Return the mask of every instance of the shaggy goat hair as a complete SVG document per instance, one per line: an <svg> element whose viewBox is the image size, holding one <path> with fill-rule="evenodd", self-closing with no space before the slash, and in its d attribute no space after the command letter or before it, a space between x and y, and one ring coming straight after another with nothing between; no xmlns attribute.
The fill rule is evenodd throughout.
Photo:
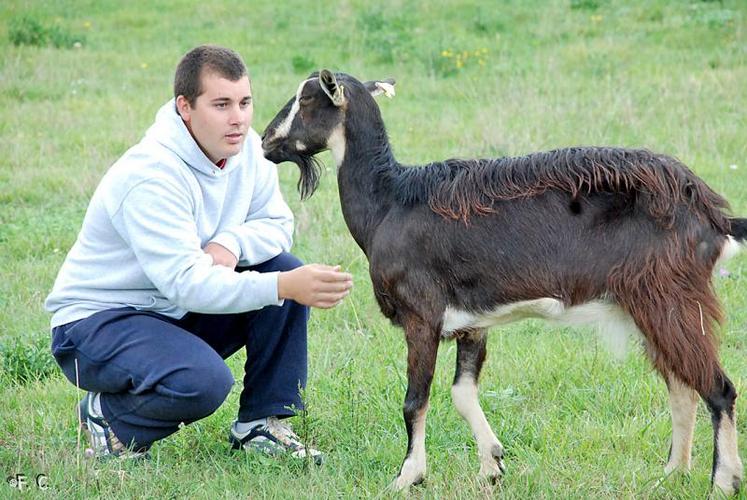
<svg viewBox="0 0 747 500"><path fill-rule="evenodd" d="M643 150L593 147L568 148L511 158L480 160L449 160L418 167L402 167L393 156L374 95L393 93L393 80L362 83L350 76L323 71L302 81L295 95L266 128L262 143L266 157L274 162L293 161L301 168L300 190L304 198L311 195L319 183L319 165L312 156L329 148L338 167L338 184L342 211L351 234L368 257L375 295L383 314L404 329L408 350L408 386L403 412L408 435L408 450L394 486L401 489L421 481L426 473L425 421L439 340L456 338L458 353L452 395L455 406L471 428L477 442L481 476L496 480L504 471L503 448L490 427L478 401L477 383L486 354L486 328L525 318L543 318L562 324L596 323L613 333L638 332L654 365L668 386L673 429L671 450L665 472L689 468L697 397L703 398L712 416L714 443L712 482L727 494L738 490L743 475L737 448L735 404L736 391L719 363L715 330L723 316L710 279L715 264L747 239L747 220L727 217L727 203L677 159Z"/></svg>

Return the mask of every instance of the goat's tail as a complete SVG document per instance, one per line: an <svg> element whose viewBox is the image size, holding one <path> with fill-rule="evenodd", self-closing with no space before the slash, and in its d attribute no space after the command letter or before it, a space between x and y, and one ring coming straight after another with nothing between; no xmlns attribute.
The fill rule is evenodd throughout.
<svg viewBox="0 0 747 500"><path fill-rule="evenodd" d="M724 243L717 261L717 263L723 262L730 259L736 255L742 250L747 248L747 218L728 218L729 226L727 234L726 233L727 238Z"/></svg>
<svg viewBox="0 0 747 500"><path fill-rule="evenodd" d="M729 234L731 236L738 242L742 244L747 244L747 218L730 218L729 220L731 228Z"/></svg>

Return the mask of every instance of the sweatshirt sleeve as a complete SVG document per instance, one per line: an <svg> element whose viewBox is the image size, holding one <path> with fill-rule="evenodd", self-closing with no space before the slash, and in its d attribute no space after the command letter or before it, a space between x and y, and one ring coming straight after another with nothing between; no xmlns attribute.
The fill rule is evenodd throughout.
<svg viewBox="0 0 747 500"><path fill-rule="evenodd" d="M192 213L192 201L184 191L169 181L151 179L139 183L129 191L112 217L113 225L131 247L144 273L160 292L165 297L177 306L189 311L205 313L235 313L258 309L268 305L280 305L277 289L277 273L236 272L223 266L214 266L211 257L202 250L201 243Z"/></svg>
<svg viewBox="0 0 747 500"><path fill-rule="evenodd" d="M257 173L248 214L243 224L225 229L213 237L211 241L220 244L232 252L244 265L257 265L291 249L293 228L293 214L283 198L279 188L277 169L274 163L261 157L256 159L256 169Z"/></svg>

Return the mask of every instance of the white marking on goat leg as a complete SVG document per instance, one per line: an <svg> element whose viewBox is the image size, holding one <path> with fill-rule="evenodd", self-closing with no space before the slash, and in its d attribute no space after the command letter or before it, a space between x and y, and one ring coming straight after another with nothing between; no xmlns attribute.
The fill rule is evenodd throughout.
<svg viewBox="0 0 747 500"><path fill-rule="evenodd" d="M479 403L477 386L471 375L471 373L461 377L451 388L452 400L458 412L469 425L477 443L480 466L480 477L493 479L502 476L504 469L502 460L503 452L503 447L493 432Z"/></svg>
<svg viewBox="0 0 747 500"><path fill-rule="evenodd" d="M695 424L698 396L697 392L671 375L668 379L669 401L672 423L672 438L670 456L665 469L665 474L671 474L676 468L685 471L689 471L691 463L691 452L693 440L693 432Z"/></svg>
<svg viewBox="0 0 747 500"><path fill-rule="evenodd" d="M713 480L714 486L719 488L727 495L735 494L741 483L743 476L743 469L741 460L738 454L737 442L736 419L736 414L734 411L734 419L730 418L726 412L722 412L715 445L717 450L717 463Z"/></svg>
<svg viewBox="0 0 747 500"><path fill-rule="evenodd" d="M393 489L402 490L423 480L425 476L426 470L425 434L426 422L426 416L428 408L428 403L413 422L412 448L403 463L400 471L393 484Z"/></svg>
<svg viewBox="0 0 747 500"><path fill-rule="evenodd" d="M300 83L299 87L298 87L295 99L286 117L274 130L273 139L278 138L283 138L288 136L292 123L300 108L299 99L304 86L308 82L314 79L307 79Z"/></svg>
<svg viewBox="0 0 747 500"><path fill-rule="evenodd" d="M330 150L337 167L340 167L344 159L346 147L345 135L344 134L344 129L342 125L337 125L332 131L327 141L327 146Z"/></svg>

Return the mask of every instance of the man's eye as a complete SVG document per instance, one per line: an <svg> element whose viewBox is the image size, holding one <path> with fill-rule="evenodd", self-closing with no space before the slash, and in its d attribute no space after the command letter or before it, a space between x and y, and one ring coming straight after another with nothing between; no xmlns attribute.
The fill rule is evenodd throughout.
<svg viewBox="0 0 747 500"><path fill-rule="evenodd" d="M228 105L225 103L216 103L215 106L219 109L223 109Z"/></svg>

